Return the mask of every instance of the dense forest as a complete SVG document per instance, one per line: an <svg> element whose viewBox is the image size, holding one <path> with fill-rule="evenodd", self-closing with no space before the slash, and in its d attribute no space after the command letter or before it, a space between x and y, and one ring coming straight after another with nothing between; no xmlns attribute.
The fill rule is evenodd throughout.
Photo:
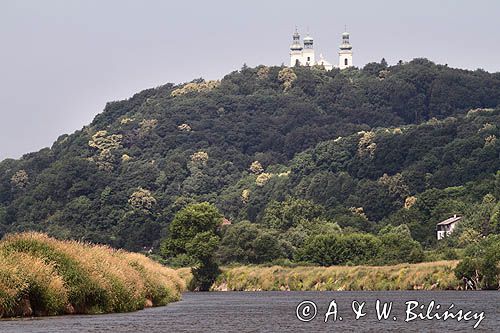
<svg viewBox="0 0 500 333"><path fill-rule="evenodd" d="M140 92L127 100L108 103L91 124L72 134L59 137L52 147L25 155L19 160L8 159L0 162L0 234L30 230L47 232L51 236L103 243L131 250L160 250L160 240L165 238L176 213L191 204L207 202L216 207L224 221L217 256L219 262L261 263L280 259L324 264L414 262L423 260L424 250L437 249L434 224L455 214L465 216L458 231L442 244L464 248L488 235L500 233L500 73L455 69L423 59L388 66L385 60L358 68L327 71L319 67L244 67L216 81L195 80L181 85L168 84ZM174 261L188 260L180 250Z"/></svg>

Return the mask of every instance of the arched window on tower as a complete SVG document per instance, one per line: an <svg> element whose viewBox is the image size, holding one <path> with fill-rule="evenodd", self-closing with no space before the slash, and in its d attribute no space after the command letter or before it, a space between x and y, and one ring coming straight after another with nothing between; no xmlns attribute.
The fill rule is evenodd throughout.
<svg viewBox="0 0 500 333"><path fill-rule="evenodd" d="M348 66L348 60L346 57L344 61L345 66Z"/></svg>

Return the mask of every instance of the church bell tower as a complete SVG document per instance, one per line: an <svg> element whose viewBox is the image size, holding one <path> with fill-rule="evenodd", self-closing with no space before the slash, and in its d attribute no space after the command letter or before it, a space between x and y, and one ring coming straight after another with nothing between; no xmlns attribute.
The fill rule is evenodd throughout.
<svg viewBox="0 0 500 333"><path fill-rule="evenodd" d="M303 61L303 65L308 66L312 66L316 64L315 59L315 53L313 43L313 39L311 36L307 35L304 39Z"/></svg>
<svg viewBox="0 0 500 333"><path fill-rule="evenodd" d="M339 69L343 69L354 66L353 65L353 58L352 45L350 44L349 37L349 33L345 31L342 35L342 44L340 45L339 56Z"/></svg>
<svg viewBox="0 0 500 333"><path fill-rule="evenodd" d="M290 67L293 67L297 65L303 65L302 62L302 54L303 48L301 44L300 37L300 35L296 29L294 34L293 35L293 39L292 43L290 47Z"/></svg>

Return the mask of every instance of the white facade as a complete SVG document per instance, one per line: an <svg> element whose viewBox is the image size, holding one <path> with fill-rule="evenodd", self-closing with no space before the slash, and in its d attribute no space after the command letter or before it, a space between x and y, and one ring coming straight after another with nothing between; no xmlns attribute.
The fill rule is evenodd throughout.
<svg viewBox="0 0 500 333"><path fill-rule="evenodd" d="M303 48L300 41L300 37L299 33L296 31L294 32L292 45L290 47L290 67L303 65Z"/></svg>
<svg viewBox="0 0 500 333"><path fill-rule="evenodd" d="M349 41L349 33L345 32L344 32L342 36L342 44L340 45L339 58L339 69L343 69L354 66L353 65L353 56L352 47Z"/></svg>
<svg viewBox="0 0 500 333"><path fill-rule="evenodd" d="M328 71L333 69L335 67L332 64L324 59L322 54L320 54L320 58L317 63L317 65L321 66L326 70Z"/></svg>
<svg viewBox="0 0 500 333"><path fill-rule="evenodd" d="M345 32L342 36L342 43L340 46L339 57L339 61L338 65L334 65L324 59L321 54L318 61L316 61L313 38L309 36L305 37L302 44L300 39L300 35L296 30L293 36L293 41L290 47L290 67L299 66L322 66L327 70L331 70L335 67L342 69L353 66L352 46L350 45L349 38L349 33Z"/></svg>
<svg viewBox="0 0 500 333"><path fill-rule="evenodd" d="M454 214L454 216L448 219L437 224L436 228L437 234L437 240L440 240L450 235L455 229L458 223L461 219L462 218Z"/></svg>
<svg viewBox="0 0 500 333"><path fill-rule="evenodd" d="M299 66L303 65L303 58L302 51L291 51L290 56L290 67Z"/></svg>
<svg viewBox="0 0 500 333"><path fill-rule="evenodd" d="M304 45L302 46L299 33L296 30L293 36L293 42L290 48L290 66L312 66L316 65L314 47L313 42L313 38L309 36L304 38Z"/></svg>
<svg viewBox="0 0 500 333"><path fill-rule="evenodd" d="M304 47L302 55L303 59L303 64L306 66L313 66L316 64L315 59L315 53L313 45L313 38L309 36L308 36L304 38Z"/></svg>

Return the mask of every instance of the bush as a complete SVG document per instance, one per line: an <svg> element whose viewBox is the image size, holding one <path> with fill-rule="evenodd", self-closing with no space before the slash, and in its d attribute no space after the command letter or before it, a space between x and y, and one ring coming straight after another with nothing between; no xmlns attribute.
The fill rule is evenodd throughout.
<svg viewBox="0 0 500 333"><path fill-rule="evenodd" d="M412 239L409 229L404 224L390 229L382 230L380 235L381 245L379 261L384 264L390 264L407 262L408 263L414 263L423 261L424 255L422 247L418 242Z"/></svg>
<svg viewBox="0 0 500 333"><path fill-rule="evenodd" d="M381 243L377 237L369 234L355 234L339 235L331 234L314 236L310 238L299 252L299 260L302 260L326 266L333 265L356 264L366 263L378 256Z"/></svg>

